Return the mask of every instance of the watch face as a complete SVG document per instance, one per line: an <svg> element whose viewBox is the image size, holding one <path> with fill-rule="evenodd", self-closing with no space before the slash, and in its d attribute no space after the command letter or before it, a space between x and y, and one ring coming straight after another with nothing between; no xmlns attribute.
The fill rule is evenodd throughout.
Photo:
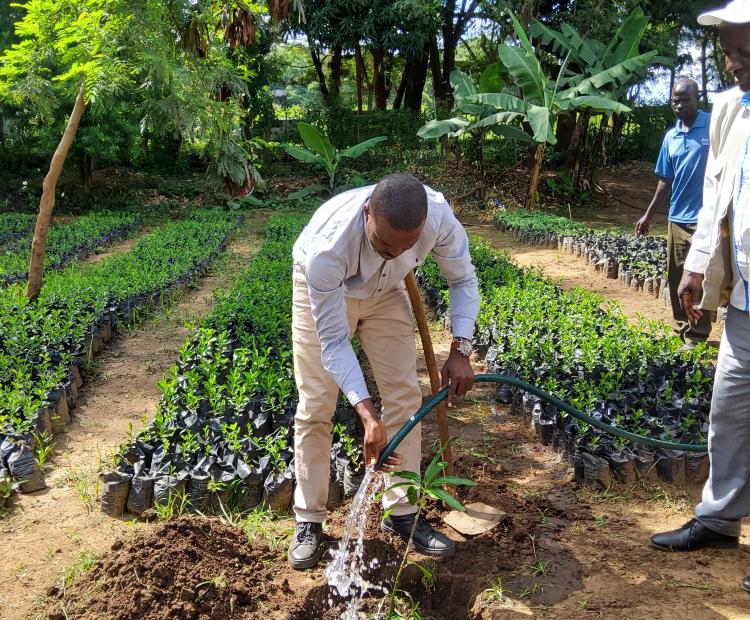
<svg viewBox="0 0 750 620"><path fill-rule="evenodd" d="M457 348L460 353L465 356L468 357L473 353L473 347L471 341L462 339L458 342L458 346Z"/></svg>

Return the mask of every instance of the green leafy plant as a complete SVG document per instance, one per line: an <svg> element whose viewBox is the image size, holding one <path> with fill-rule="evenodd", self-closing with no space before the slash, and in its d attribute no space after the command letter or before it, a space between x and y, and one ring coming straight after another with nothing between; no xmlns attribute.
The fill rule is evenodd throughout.
<svg viewBox="0 0 750 620"><path fill-rule="evenodd" d="M364 455L360 443L351 435L346 432L345 424L339 423L332 428L332 434L338 437L343 447L352 469L356 471L359 471L364 461Z"/></svg>
<svg viewBox="0 0 750 620"><path fill-rule="evenodd" d="M289 155L303 162L312 164L324 170L328 176L328 187L318 186L310 186L299 192L290 194L290 198L301 198L327 189L331 195L336 194L338 169L344 158L358 158L374 146L386 140L385 136L374 137L346 149L342 150L337 149L331 142L328 136L315 127L305 123L298 123L297 127L304 144L307 148L292 144L287 144L283 147Z"/></svg>
<svg viewBox="0 0 750 620"><path fill-rule="evenodd" d="M47 431L43 431L40 433L35 433L33 434L35 442L34 457L40 471L44 472L49 457L54 450L55 444L52 436Z"/></svg>
<svg viewBox="0 0 750 620"><path fill-rule="evenodd" d="M397 472L393 475L404 480L391 485L388 490L401 488L406 490L406 496L409 502L417 508L412 529L404 555L400 562L388 603L388 607L385 617L390 619L395 609L401 575L408 564L407 559L413 536L419 518L426 508L429 499L433 499L444 503L454 510L465 511L463 504L446 490L447 486L457 487L464 486L476 486L475 482L461 477L441 475L447 463L441 459L444 449L442 448L435 455L422 476L415 472L403 471ZM420 567L424 575L426 570Z"/></svg>

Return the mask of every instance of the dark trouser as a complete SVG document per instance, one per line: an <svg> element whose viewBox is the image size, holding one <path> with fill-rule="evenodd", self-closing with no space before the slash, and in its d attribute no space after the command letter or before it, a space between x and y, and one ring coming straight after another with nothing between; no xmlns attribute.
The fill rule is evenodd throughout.
<svg viewBox="0 0 750 620"><path fill-rule="evenodd" d="M711 331L711 312L704 312L702 318L696 322L690 322L682 310L677 292L683 274L685 261L691 246L692 236L696 229L695 225L668 222L668 267L667 271L671 306L673 315L672 325L674 333L687 343L697 343L706 341Z"/></svg>

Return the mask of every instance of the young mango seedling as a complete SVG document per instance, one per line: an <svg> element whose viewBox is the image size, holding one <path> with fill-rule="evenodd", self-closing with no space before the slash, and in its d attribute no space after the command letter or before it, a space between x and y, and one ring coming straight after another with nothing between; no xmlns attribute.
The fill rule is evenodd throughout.
<svg viewBox="0 0 750 620"><path fill-rule="evenodd" d="M416 472L403 471L397 472L393 476L403 479L387 488L383 493L399 488L406 488L406 496L409 502L417 508L407 547L401 560L388 601L388 610L384 617L390 620L394 615L395 607L399 590L399 582L405 567L410 564L407 559L416 526L421 515L427 507L428 500L433 499L444 503L454 510L465 511L463 504L446 490L446 486L476 486L476 482L456 476L441 476L442 472L448 463L441 459L446 446L443 446L435 455L422 477ZM425 568L412 562L425 574ZM386 511L384 518L388 517L391 511Z"/></svg>

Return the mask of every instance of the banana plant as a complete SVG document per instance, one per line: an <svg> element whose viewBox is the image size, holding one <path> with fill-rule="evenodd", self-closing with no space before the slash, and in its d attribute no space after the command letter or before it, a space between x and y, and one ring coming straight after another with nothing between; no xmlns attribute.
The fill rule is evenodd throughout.
<svg viewBox="0 0 750 620"><path fill-rule="evenodd" d="M603 87L608 97L620 101L626 99L628 90L633 83L643 79L649 66L656 64L671 67L674 63L672 59L656 55L652 52L640 55L639 46L649 26L649 17L637 6L623 21L609 42L583 37L573 27L563 23L559 31L551 29L541 22L533 22L529 32L539 42L554 53L560 55L569 55L571 66L577 69L567 77L585 75L582 87L591 86L585 81L605 71L619 67L623 69L623 79ZM594 144L594 154L602 148L602 155L611 149L605 148L605 140L612 145L616 145L624 126L623 114L613 113L612 118L612 130L608 139L604 133L609 121L603 118ZM575 130L577 135L585 134L591 114L580 116ZM576 177L576 183L580 183L581 162L579 149L573 167L572 176ZM593 171L594 157L591 157L587 174L591 186ZM645 57L649 62L641 62Z"/></svg>
<svg viewBox="0 0 750 620"><path fill-rule="evenodd" d="M344 158L357 158L376 145L386 140L385 136L374 137L343 150L337 149L331 142L328 136L315 127L305 123L298 123L297 128L306 148L291 144L284 145L286 152L297 160L313 164L324 170L328 176L329 180L328 187L317 185L310 186L298 192L290 194L290 198L302 198L326 190L332 195L335 193L338 168Z"/></svg>
<svg viewBox="0 0 750 620"><path fill-rule="evenodd" d="M536 144L535 163L526 200L526 207L532 209L536 202L537 187L542 165L545 146L556 144L555 127L558 116L574 110L586 109L607 114L629 112L630 108L618 101L616 89L624 87L657 61L657 52L653 51L626 58L607 67L596 66L582 73L568 69L574 49L561 48L565 53L555 81L543 70L532 44L514 13L508 9L519 43L518 47L500 43L498 50L500 60L516 87L495 92L480 92L468 93L461 99L462 107L455 109L462 115L445 121L434 121L421 128L419 135L426 138L453 127L448 135L459 135L465 131L472 132L488 129L502 137ZM593 61L591 54L587 52L584 57ZM479 118L475 113L481 109Z"/></svg>

